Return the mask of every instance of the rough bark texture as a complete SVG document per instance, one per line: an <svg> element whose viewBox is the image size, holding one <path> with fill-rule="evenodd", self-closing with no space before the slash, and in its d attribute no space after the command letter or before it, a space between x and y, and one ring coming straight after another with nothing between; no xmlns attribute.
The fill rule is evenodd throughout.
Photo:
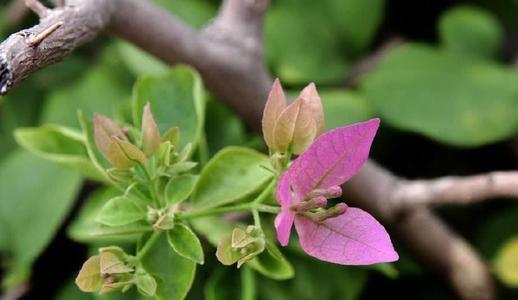
<svg viewBox="0 0 518 300"><path fill-rule="evenodd" d="M169 64L187 63L197 68L202 75L206 86L239 114L251 128L259 129L262 111L272 80L265 67L262 40L263 16L269 1L261 0L225 0L217 17L205 30L198 32L148 1L142 0L69 0L61 7L52 10L34 27L14 34L0 45L0 90L3 94L18 84L30 74L50 64L65 58L73 49L90 40L106 28L114 34L131 42ZM344 186L344 194L347 201L370 212L390 228L420 260L444 276L462 299L495 299L493 284L487 267L470 245L433 214L426 205L455 202L464 203L502 196L518 197L517 172L499 173L463 178L445 178L434 180L409 181L398 177L370 161L357 175ZM62 26L43 40L39 45L31 46L29 40L58 22L63 22Z"/></svg>

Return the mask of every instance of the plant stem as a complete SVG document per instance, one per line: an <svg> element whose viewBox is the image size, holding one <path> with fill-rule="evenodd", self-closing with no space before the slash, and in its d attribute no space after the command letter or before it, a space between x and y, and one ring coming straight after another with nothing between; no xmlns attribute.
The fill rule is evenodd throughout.
<svg viewBox="0 0 518 300"><path fill-rule="evenodd" d="M265 200L267 199L275 185L276 181L277 180L272 180L259 196L251 203L256 204L262 203Z"/></svg>
<svg viewBox="0 0 518 300"><path fill-rule="evenodd" d="M145 244L138 252L136 256L137 260L139 260L139 261L147 254L154 244L160 235L161 233L161 231L154 231Z"/></svg>
<svg viewBox="0 0 518 300"><path fill-rule="evenodd" d="M257 209L253 209L252 212L254 220L254 224L256 228L261 229L261 222L259 213Z"/></svg>
<svg viewBox="0 0 518 300"><path fill-rule="evenodd" d="M272 206L260 204L249 203L239 205L235 206L215 208L195 211L185 212L177 215L177 219L190 219L222 214L226 213L247 211L251 211L256 210L259 212L274 213L278 213L280 210L280 208L276 206Z"/></svg>

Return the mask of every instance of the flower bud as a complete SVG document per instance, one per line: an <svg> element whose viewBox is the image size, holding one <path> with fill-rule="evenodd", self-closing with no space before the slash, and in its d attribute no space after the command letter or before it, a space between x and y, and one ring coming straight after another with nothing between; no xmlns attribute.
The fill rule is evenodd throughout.
<svg viewBox="0 0 518 300"><path fill-rule="evenodd" d="M112 143L112 137L116 137L122 140L127 141L127 139L122 129L112 120L104 116L99 114L95 114L93 122L94 124L94 135L95 143L99 151L106 157L109 147Z"/></svg>
<svg viewBox="0 0 518 300"><path fill-rule="evenodd" d="M276 80L273 86L267 101L263 115L262 125L264 138L269 148L274 151L283 152L290 151L295 154L300 154L312 143L314 139L324 131L324 115L320 97L313 83L309 85L302 91L297 99L288 106L280 82Z"/></svg>
<svg viewBox="0 0 518 300"><path fill-rule="evenodd" d="M274 149L274 131L275 125L277 121L283 110L287 107L287 103L285 95L279 79L276 79L273 85L267 100L263 114L262 123L263 134L265 141L269 148Z"/></svg>
<svg viewBox="0 0 518 300"><path fill-rule="evenodd" d="M139 148L132 144L126 141L116 137L112 137L112 142L108 148L106 155L106 157L111 164L115 167L119 169L128 169L134 166L136 162L141 162L139 163L144 164L146 160L146 156L144 154Z"/></svg>
<svg viewBox="0 0 518 300"><path fill-rule="evenodd" d="M141 137L142 143L142 148L145 155L149 157L158 151L160 144L160 131L154 118L152 114L149 101L144 108L142 119L142 139Z"/></svg>
<svg viewBox="0 0 518 300"><path fill-rule="evenodd" d="M304 99L304 102L309 106L311 110L316 123L317 132L317 136L323 133L325 129L324 113L322 104L321 99L314 83L311 83L305 87L300 94L300 98Z"/></svg>
<svg viewBox="0 0 518 300"><path fill-rule="evenodd" d="M124 263L124 251L117 247L100 248L100 254L89 258L83 265L75 281L80 290L87 292L94 292L98 291L102 294L117 290L128 288L133 284L133 274L131 273L134 269L127 267Z"/></svg>
<svg viewBox="0 0 518 300"><path fill-rule="evenodd" d="M111 274L115 274L128 273L133 271L133 268L126 266L126 255L122 249L118 247L113 246L111 247L105 247L99 249L100 255L100 271L102 275Z"/></svg>
<svg viewBox="0 0 518 300"><path fill-rule="evenodd" d="M295 204L290 207L290 209L296 213L304 213L309 211L313 209L322 208L324 208L327 204L327 199L323 196L317 196L319 197L308 199L310 200L300 202Z"/></svg>
<svg viewBox="0 0 518 300"><path fill-rule="evenodd" d="M156 221L153 225L153 229L154 228L158 230L169 230L175 227L175 215L174 210L170 208L164 211L158 211L158 217Z"/></svg>
<svg viewBox="0 0 518 300"><path fill-rule="evenodd" d="M321 223L328 219L336 217L341 215L345 213L348 207L345 203L341 202L343 203L339 203L325 211L317 213L312 216L312 220L317 223Z"/></svg>
<svg viewBox="0 0 518 300"><path fill-rule="evenodd" d="M259 229L255 228L255 226L248 226L246 230L239 228L234 229L231 236L228 236L222 239L217 248L216 256L221 263L225 265L230 265L236 263L238 268L246 262L254 258L264 251L266 243L265 241L263 232Z"/></svg>
<svg viewBox="0 0 518 300"><path fill-rule="evenodd" d="M342 194L342 190L340 186L332 186L326 189L316 189L310 192L307 197L309 199L321 196L323 196L328 199L337 198L341 196Z"/></svg>

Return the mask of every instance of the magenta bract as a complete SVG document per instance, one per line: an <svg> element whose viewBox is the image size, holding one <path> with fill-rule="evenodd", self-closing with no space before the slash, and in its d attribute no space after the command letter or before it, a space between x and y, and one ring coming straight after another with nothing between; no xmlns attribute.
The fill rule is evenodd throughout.
<svg viewBox="0 0 518 300"><path fill-rule="evenodd" d="M327 219L322 222L318 222L304 214L296 214L291 208L294 204L307 200L308 195L317 190L333 189L350 179L361 167L368 158L370 147L380 123L378 118L329 131L321 136L303 153L297 158L282 176L277 189L276 196L281 206L281 213L276 217L275 224L279 241L284 247L288 243L292 225L295 223L302 247L306 253L322 260L340 264L355 265L395 261L399 257L394 250L389 236L383 226L365 211L357 208L347 208L344 213L336 217Z"/></svg>

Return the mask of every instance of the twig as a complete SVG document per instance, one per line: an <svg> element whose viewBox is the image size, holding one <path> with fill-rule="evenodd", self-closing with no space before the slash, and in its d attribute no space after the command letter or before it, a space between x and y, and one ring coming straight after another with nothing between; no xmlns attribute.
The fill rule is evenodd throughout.
<svg viewBox="0 0 518 300"><path fill-rule="evenodd" d="M40 1L36 0L25 0L25 5L31 10L35 13L41 18L43 18L47 16L49 12L49 11Z"/></svg>
<svg viewBox="0 0 518 300"><path fill-rule="evenodd" d="M64 24L61 21L54 24L39 34L33 37L32 37L28 40L28 44L32 46L36 46L40 44L45 39L58 29L60 27Z"/></svg>

